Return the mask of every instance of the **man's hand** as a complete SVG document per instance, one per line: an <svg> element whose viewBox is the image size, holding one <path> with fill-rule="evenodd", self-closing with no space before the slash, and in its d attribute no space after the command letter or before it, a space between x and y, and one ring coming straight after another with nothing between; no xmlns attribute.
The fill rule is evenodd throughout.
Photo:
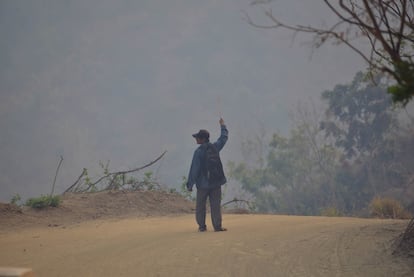
<svg viewBox="0 0 414 277"><path fill-rule="evenodd" d="M192 192L192 187L187 183L186 185L187 191Z"/></svg>
<svg viewBox="0 0 414 277"><path fill-rule="evenodd" d="M225 125L223 118L220 118L219 122L221 126Z"/></svg>

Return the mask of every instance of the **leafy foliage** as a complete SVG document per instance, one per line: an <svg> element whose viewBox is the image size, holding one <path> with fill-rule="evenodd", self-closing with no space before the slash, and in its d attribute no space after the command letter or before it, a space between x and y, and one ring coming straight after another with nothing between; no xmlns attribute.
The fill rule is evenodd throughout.
<svg viewBox="0 0 414 277"><path fill-rule="evenodd" d="M10 203L14 205L18 205L18 204L21 200L21 196L19 194L15 194L12 198L10 202Z"/></svg>
<svg viewBox="0 0 414 277"><path fill-rule="evenodd" d="M337 209L338 208L332 207L329 207L322 209L320 214L322 215L320 216L334 217L338 217L342 216L342 212Z"/></svg>
<svg viewBox="0 0 414 277"><path fill-rule="evenodd" d="M42 195L42 196L35 198L30 198L26 201L25 205L33 208L40 209L48 207L58 207L60 203L60 199L61 200L59 196Z"/></svg>
<svg viewBox="0 0 414 277"><path fill-rule="evenodd" d="M336 86L334 90L323 92L322 97L328 104L324 117L312 116L301 109L297 112L299 119L287 137L276 132L269 141L266 155L262 163L257 164L246 161L237 164L233 162L229 164L230 176L240 182L243 189L254 195L258 211L291 214L338 216L343 215L368 215L368 206L372 199L381 196L391 196L399 201L405 206L414 206L414 157L414 130L410 127L412 122L407 123L407 129L398 121L397 112L384 86L374 86L366 81L362 73L358 73L350 84Z"/></svg>
<svg viewBox="0 0 414 277"><path fill-rule="evenodd" d="M408 61L402 61L394 63L394 70L397 80L397 84L388 87L388 91L392 96L394 102L401 103L405 105L411 100L414 95L414 64L412 60Z"/></svg>
<svg viewBox="0 0 414 277"><path fill-rule="evenodd" d="M371 83L366 81L363 74L359 71L350 85L338 85L331 91L326 91L322 93L322 99L328 102L328 108L326 112L328 120L321 122L321 128L326 130L326 134L334 137L336 142L336 146L344 149L348 157L352 157L364 153L370 153L376 149L384 140L384 135L393 123L393 118L390 109L392 105L391 97L386 93L386 89L380 86L375 86Z"/></svg>
<svg viewBox="0 0 414 277"><path fill-rule="evenodd" d="M193 196L192 197L192 192L188 191L186 184L187 184L187 177L183 176L182 177L182 182L180 188L180 194L187 199L192 201L195 200Z"/></svg>
<svg viewBox="0 0 414 277"><path fill-rule="evenodd" d="M258 210L262 212L277 212L293 214L317 214L321 206L329 206L336 203L336 188L332 185L333 180L331 172L337 163L337 154L331 146L321 143L317 145L313 146L311 140L315 141L315 138L310 138L307 130L312 129L316 130L317 126L312 127L304 123L291 131L289 138L278 134L274 134L269 144L270 148L266 161L266 165L263 169L246 166L246 163L234 164L230 164L230 175L240 182L243 188L257 197L255 204ZM323 135L318 137L323 140ZM325 193L321 194L322 189Z"/></svg>

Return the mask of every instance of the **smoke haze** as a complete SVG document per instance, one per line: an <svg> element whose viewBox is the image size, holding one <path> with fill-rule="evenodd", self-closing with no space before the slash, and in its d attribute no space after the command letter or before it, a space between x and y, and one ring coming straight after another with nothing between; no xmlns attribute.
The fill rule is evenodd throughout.
<svg viewBox="0 0 414 277"><path fill-rule="evenodd" d="M64 159L57 181L57 192L61 192L75 181L84 167L97 171L98 162L110 160L110 168L114 171L142 166L167 150L166 159L152 168L163 185L177 188L183 175L187 175L193 152L196 146L191 134L202 128L209 129L213 138L219 135L219 116L222 115L230 131L229 141L222 153L223 162L240 159L240 141L264 128L269 134L277 130L285 131L289 129L288 113L298 101L318 100L321 92L339 83L349 82L357 71L365 68L357 55L341 47L327 46L315 51L311 58L312 50L300 37L292 44L292 33L254 28L243 19L245 11L260 22L265 22L261 5L250 6L250 1L187 1L183 0L161 1L96 0L84 1L24 1L2 0L0 4L0 129L0 201L8 201L16 192L24 198L49 193L60 154ZM326 9L317 1L276 1L274 13L290 22L325 23Z"/></svg>

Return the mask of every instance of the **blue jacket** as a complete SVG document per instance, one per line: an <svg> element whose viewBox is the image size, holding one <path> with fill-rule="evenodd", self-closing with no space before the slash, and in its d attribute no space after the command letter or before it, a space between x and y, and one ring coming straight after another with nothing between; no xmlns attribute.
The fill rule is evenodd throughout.
<svg viewBox="0 0 414 277"><path fill-rule="evenodd" d="M202 159L204 156L206 146L206 142L197 148L194 153L188 177L187 188L192 189L193 185L196 184L197 189L207 189L217 187L222 185L226 183L226 179L225 178L218 183L213 184L209 184L209 183L205 176L202 174L201 169ZM213 143L219 152L223 148L226 143L228 139L228 131L225 125L221 125L221 134L217 141Z"/></svg>

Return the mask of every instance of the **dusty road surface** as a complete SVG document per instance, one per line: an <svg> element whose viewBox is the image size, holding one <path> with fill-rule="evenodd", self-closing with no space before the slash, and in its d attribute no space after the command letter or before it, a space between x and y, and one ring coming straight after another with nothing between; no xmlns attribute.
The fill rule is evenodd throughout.
<svg viewBox="0 0 414 277"><path fill-rule="evenodd" d="M391 257L390 241L403 230L408 222L402 221L344 218L302 217L267 215L224 215L224 224L228 231L215 233L210 230L204 233L197 233L193 215L99 220L84 222L64 227L29 228L24 230L0 232L0 266L9 266L32 267L37 276L217 276L365 276L414 276L413 266L408 259Z"/></svg>

